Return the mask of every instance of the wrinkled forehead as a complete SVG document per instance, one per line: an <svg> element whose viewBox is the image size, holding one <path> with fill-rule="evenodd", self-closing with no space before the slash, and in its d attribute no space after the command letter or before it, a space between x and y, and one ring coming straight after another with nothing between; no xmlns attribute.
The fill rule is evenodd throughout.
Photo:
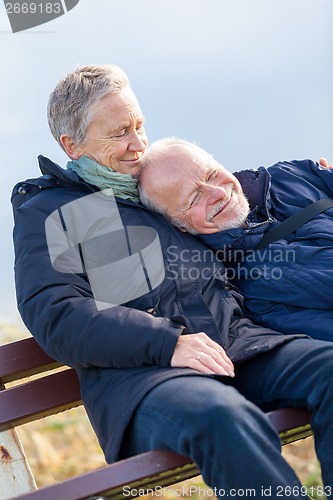
<svg viewBox="0 0 333 500"><path fill-rule="evenodd" d="M101 120L110 121L116 121L128 116L130 114L140 117L143 115L136 97L130 86L126 86L118 92L109 92L103 96L90 107L89 114L89 119L90 123Z"/></svg>

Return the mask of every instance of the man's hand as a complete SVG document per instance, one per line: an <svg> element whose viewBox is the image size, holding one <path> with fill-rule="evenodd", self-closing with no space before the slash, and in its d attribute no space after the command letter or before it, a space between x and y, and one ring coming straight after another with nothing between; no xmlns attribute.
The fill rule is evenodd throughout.
<svg viewBox="0 0 333 500"><path fill-rule="evenodd" d="M320 158L319 162L322 167L327 168L333 168L333 163L329 164L326 158Z"/></svg>
<svg viewBox="0 0 333 500"><path fill-rule="evenodd" d="M232 363L221 346L212 340L204 333L200 332L195 334L183 335L180 336L176 345L174 353L171 359L171 367L186 367L194 369L202 373L207 374L226 375L234 378L234 368Z"/></svg>

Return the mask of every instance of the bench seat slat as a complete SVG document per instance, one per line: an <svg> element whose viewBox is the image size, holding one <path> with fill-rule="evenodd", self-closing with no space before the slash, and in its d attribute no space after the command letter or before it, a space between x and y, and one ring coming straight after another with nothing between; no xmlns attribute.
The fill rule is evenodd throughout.
<svg viewBox="0 0 333 500"><path fill-rule="evenodd" d="M98 494L111 499L124 499L123 491L123 487L138 488L151 488L155 486L167 486L176 482L187 479L199 474L199 472L195 465L187 458L172 452L163 451L152 451L112 464L91 473L87 473L49 487L42 488L36 491L20 496L20 499L33 500L72 500L85 499L93 495Z"/></svg>

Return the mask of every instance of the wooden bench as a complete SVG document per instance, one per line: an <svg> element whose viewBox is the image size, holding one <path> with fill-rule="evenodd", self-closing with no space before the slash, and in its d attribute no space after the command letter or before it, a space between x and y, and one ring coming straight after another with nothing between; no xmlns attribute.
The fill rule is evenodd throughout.
<svg viewBox="0 0 333 500"><path fill-rule="evenodd" d="M25 473L29 470L24 451L20 446L16 433L15 427L82 404L77 377L74 370L67 368L61 371L57 370L61 365L44 353L32 337L23 340L0 346L0 493L1 491L1 479L6 475L11 493L0 495L1 499L16 498L31 500L77 500L99 495L106 498L123 499L123 487L128 486L127 491L131 489L163 487L191 478L199 474L198 469L189 459L171 452L154 451L133 457L37 490L32 475L23 487L19 486L20 467ZM311 415L306 410L282 409L268 413L270 418L280 434L282 443L286 444L311 435L310 421ZM28 377L40 373L40 378L27 379L18 385L6 388L6 384Z"/></svg>

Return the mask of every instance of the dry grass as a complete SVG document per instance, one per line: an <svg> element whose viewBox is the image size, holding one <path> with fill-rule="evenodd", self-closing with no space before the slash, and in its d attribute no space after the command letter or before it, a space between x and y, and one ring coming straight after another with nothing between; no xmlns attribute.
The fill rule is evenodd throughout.
<svg viewBox="0 0 333 500"><path fill-rule="evenodd" d="M105 465L104 456L82 406L57 415L48 417L43 420L23 425L17 430L28 457L33 474L39 486L46 485Z"/></svg>

